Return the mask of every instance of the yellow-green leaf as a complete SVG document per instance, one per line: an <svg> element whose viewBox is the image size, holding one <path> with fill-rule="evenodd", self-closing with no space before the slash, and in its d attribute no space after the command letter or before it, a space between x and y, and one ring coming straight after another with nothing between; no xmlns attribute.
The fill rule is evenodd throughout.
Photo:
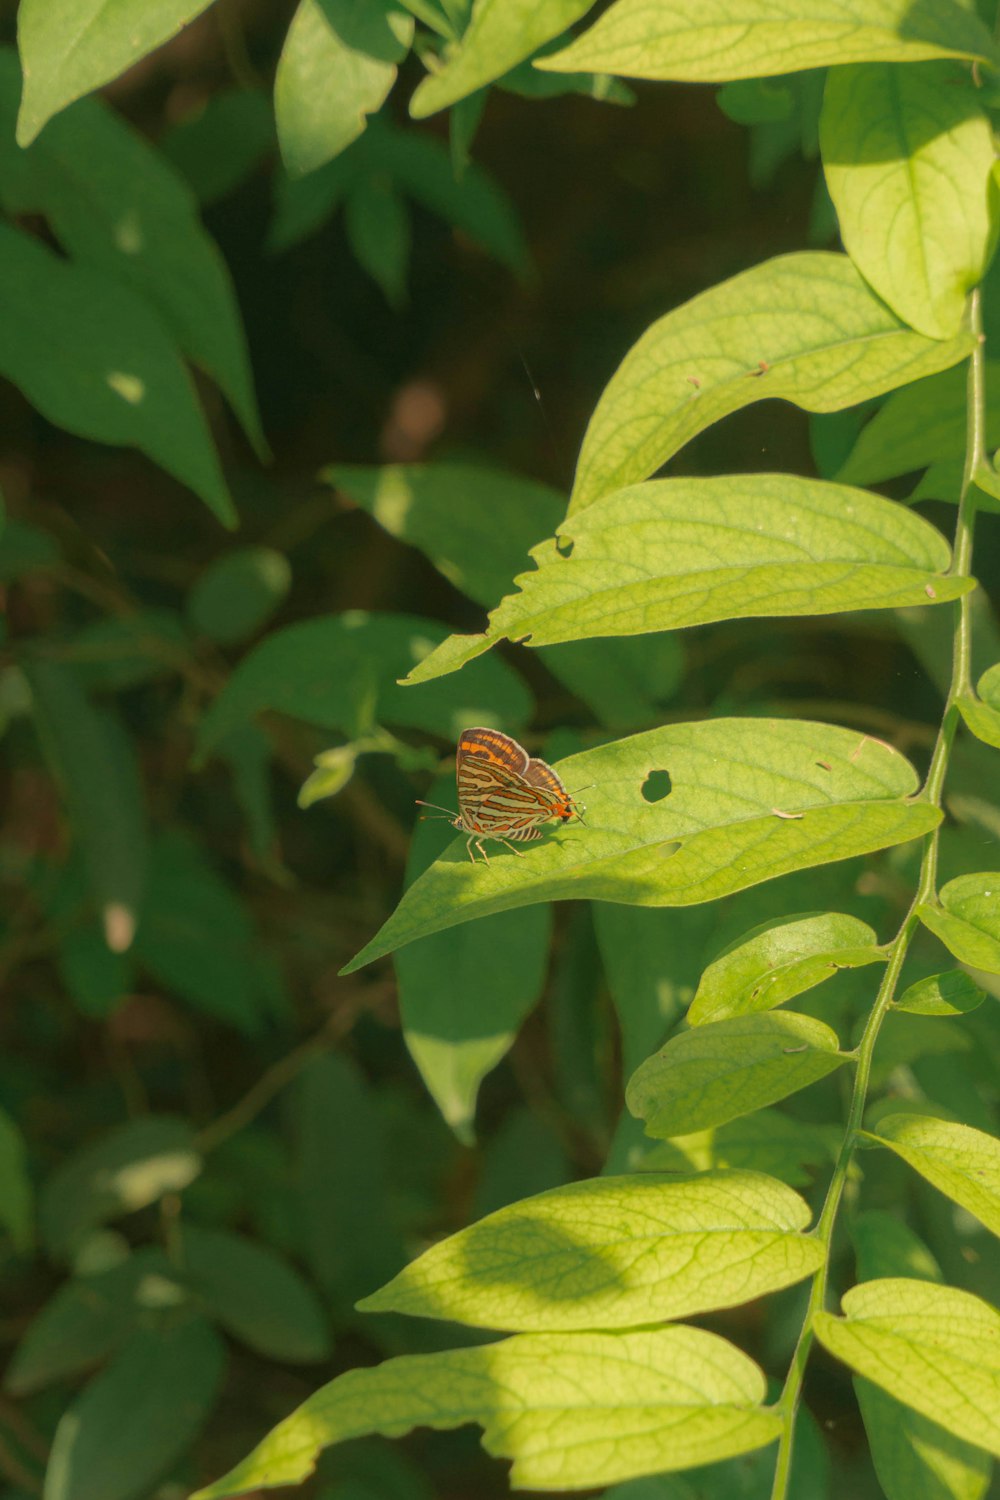
<svg viewBox="0 0 1000 1500"><path fill-rule="evenodd" d="M922 904L918 909L919 918L961 962L990 973L1000 974L1000 871L987 871L959 877L947 883L939 893L939 905Z"/></svg>
<svg viewBox="0 0 1000 1500"><path fill-rule="evenodd" d="M988 1134L956 1122L907 1113L890 1115L881 1119L876 1130L865 1134L893 1151L942 1192L969 1212L995 1234L1000 1235L1000 1141Z"/></svg>
<svg viewBox="0 0 1000 1500"><path fill-rule="evenodd" d="M975 697L970 693L958 697L958 707L967 726L976 737L995 748L1000 748L1000 663L988 669L979 679Z"/></svg>
<svg viewBox="0 0 1000 1500"><path fill-rule="evenodd" d="M952 970L945 973L931 975L912 984L894 1003L894 1009L918 1015L948 1017L968 1013L977 1008L985 998L985 992L963 970Z"/></svg>

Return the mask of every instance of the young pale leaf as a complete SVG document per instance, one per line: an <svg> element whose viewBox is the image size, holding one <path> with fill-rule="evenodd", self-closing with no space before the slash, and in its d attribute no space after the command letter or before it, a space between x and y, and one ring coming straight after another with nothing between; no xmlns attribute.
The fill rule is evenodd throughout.
<svg viewBox="0 0 1000 1500"><path fill-rule="evenodd" d="M151 1493L160 1477L186 1451L212 1409L226 1367L225 1346L208 1323L190 1317L181 1323L138 1330L109 1366L91 1382L64 1413L54 1437L45 1486L45 1500L133 1500L136 1495Z"/></svg>
<svg viewBox="0 0 1000 1500"><path fill-rule="evenodd" d="M411 48L415 21L395 0L299 0L278 64L274 96L276 121L283 160L291 175L305 175L335 157L364 131L368 116L379 109L396 81L397 65Z"/></svg>
<svg viewBox="0 0 1000 1500"><path fill-rule="evenodd" d="M28 146L49 119L68 104L118 76L171 37L210 5L213 0L152 0L131 9L126 23L117 8L106 0L23 0L18 11L18 40L25 80L17 136L20 146Z"/></svg>
<svg viewBox="0 0 1000 1500"><path fill-rule="evenodd" d="M983 1450L957 1438L940 1425L899 1402L871 1382L855 1376L854 1385L871 1450L872 1461L887 1500L980 1500L989 1485L993 1462Z"/></svg>
<svg viewBox="0 0 1000 1500"><path fill-rule="evenodd" d="M376 1368L350 1370L319 1391L280 1424L228 1475L192 1496L190 1500L224 1500L255 1489L295 1483L310 1475L324 1446L378 1431L397 1438L416 1425L444 1429L475 1422L484 1428L483 1445L492 1456L513 1459L510 1479L514 1488L585 1489L641 1474L680 1469L750 1451L774 1441L782 1428L779 1415L761 1408L766 1388L762 1372L746 1355L716 1335L682 1325L625 1333L525 1334L485 1346L391 1359Z"/></svg>
<svg viewBox="0 0 1000 1500"><path fill-rule="evenodd" d="M134 1119L107 1132L103 1137L77 1151L45 1180L39 1197L39 1227L42 1239L54 1255L69 1255L86 1231L119 1215L131 1213L156 1201L166 1193L182 1191L199 1173L202 1165L192 1130L186 1122L171 1116L150 1116Z"/></svg>
<svg viewBox="0 0 1000 1500"><path fill-rule="evenodd" d="M210 564L197 578L187 597L186 608L191 625L209 638L225 645L231 645L256 633L283 601L291 584L291 570L285 555L268 547L252 546L227 552Z"/></svg>
<svg viewBox="0 0 1000 1500"><path fill-rule="evenodd" d="M721 1171L680 1179L667 1174L608 1176L574 1183L510 1205L433 1246L388 1284L359 1304L362 1310L395 1312L505 1330L538 1332L573 1329L635 1327L736 1305L805 1278L823 1261L822 1245L801 1233L810 1220L808 1206L792 1189L758 1173Z"/></svg>
<svg viewBox="0 0 1000 1500"><path fill-rule="evenodd" d="M588 786L586 824L568 823L517 856L499 846L488 864L470 862L462 836L405 893L394 914L344 972L348 972L417 938L495 911L558 898L586 898L646 906L685 906L707 901L788 872L916 838L940 822L940 813L925 803L906 801L918 788L910 763L882 743L840 728L795 720L720 719L665 727L608 744L561 761L557 769L569 791ZM664 778L669 796L654 790Z"/></svg>
<svg viewBox="0 0 1000 1500"><path fill-rule="evenodd" d="M185 1226L183 1232L183 1268L188 1282L204 1301L212 1315L227 1331L264 1357L294 1363L314 1362L328 1357L330 1345L325 1313L311 1287L290 1264L267 1247L226 1231Z"/></svg>
<svg viewBox="0 0 1000 1500"><path fill-rule="evenodd" d="M830 1149L823 1131L774 1110L762 1109L721 1126L666 1140L645 1150L637 1164L640 1171L706 1172L723 1169L736 1169L768 1174L793 1187L809 1185L815 1174L812 1169L830 1162Z"/></svg>
<svg viewBox="0 0 1000 1500"><path fill-rule="evenodd" d="M687 1016L690 1026L776 1008L787 1000L827 980L840 969L886 961L886 954L877 948L876 934L867 924L843 913L827 913L777 919L741 939L705 969Z"/></svg>
<svg viewBox="0 0 1000 1500"><path fill-rule="evenodd" d="M866 1281L882 1277L903 1276L939 1282L945 1279L932 1253L905 1222L886 1210L873 1209L863 1211L852 1220L849 1227L855 1251L856 1273L859 1280Z"/></svg>
<svg viewBox="0 0 1000 1500"><path fill-rule="evenodd" d="M674 1036L633 1074L626 1091L626 1102L631 1113L644 1121L647 1134L664 1139L719 1125L776 1102L820 1079L850 1059L840 1051L836 1034L821 1021L792 1012L741 1016Z"/></svg>
<svg viewBox="0 0 1000 1500"><path fill-rule="evenodd" d="M185 181L152 145L96 100L81 101L51 125L22 158L18 168L28 177L20 205L44 214L73 261L107 273L110 279L134 290L157 311L183 351L217 381L231 403L259 455L267 457L253 385L246 340L232 282L220 251L199 220L196 201ZM0 120L15 119L21 76L13 54L0 50ZM0 158L5 148L0 136Z"/></svg>
<svg viewBox="0 0 1000 1500"><path fill-rule="evenodd" d="M976 587L972 579L946 576L951 554L941 534L919 516L873 494L819 480L767 474L649 481L607 494L566 518L554 537L531 549L535 570L514 578L520 592L508 595L491 614L486 639L490 644L505 638L536 646L596 636L626 636L735 618L835 613L862 608L888 608L948 601ZM428 680L429 660L412 677Z"/></svg>
<svg viewBox="0 0 1000 1500"><path fill-rule="evenodd" d="M407 615L371 614L355 610L336 616L318 617L271 633L244 657L200 723L197 755L201 759L225 736L266 710L276 710L352 737L369 730L375 721L400 724L455 738L468 724L501 725L515 729L530 716L531 700L519 677L504 662L482 662L476 676L455 684L438 685L417 695L403 690L394 682L447 634L437 622Z"/></svg>
<svg viewBox="0 0 1000 1500"><path fill-rule="evenodd" d="M967 369L960 365L907 385L891 393L875 414L865 423L835 477L842 483L868 485L940 463L962 463L967 417ZM985 365L987 442L1000 443L1000 362L987 360Z"/></svg>
<svg viewBox="0 0 1000 1500"><path fill-rule="evenodd" d="M952 970L945 973L929 976L914 983L894 1003L896 1009L917 1015L946 1017L969 1013L977 1008L986 998L985 993L968 974L961 970Z"/></svg>
<svg viewBox="0 0 1000 1500"><path fill-rule="evenodd" d="M0 314L5 332L0 351L0 370L48 420L74 434L110 444L134 446L183 483L191 488L226 526L235 524L235 512L204 415L176 345L157 315L135 291L88 267L74 264L46 249L38 239L0 224ZM55 347L61 352L56 362L48 354Z"/></svg>
<svg viewBox="0 0 1000 1500"><path fill-rule="evenodd" d="M735 14L730 0L698 0L697 5L678 4L673 0L617 0L588 31L559 53L538 62L539 67L561 71L593 70L631 77L724 83L735 80L864 61L908 62L945 57L963 57L996 63L998 52L985 27L961 0L938 0L932 5L915 5L908 0L798 0L794 7L778 13L772 0L744 0Z"/></svg>
<svg viewBox="0 0 1000 1500"><path fill-rule="evenodd" d="M23 1252L29 1249L33 1238L33 1195L31 1179L28 1173L25 1143L19 1128L7 1113L0 1109L0 1221L17 1251Z"/></svg>
<svg viewBox="0 0 1000 1500"><path fill-rule="evenodd" d="M893 1151L942 1192L969 1212L995 1234L1000 1235L1000 1142L989 1134L955 1122L907 1113L883 1117L874 1131L866 1133L873 1140Z"/></svg>
<svg viewBox="0 0 1000 1500"><path fill-rule="evenodd" d="M967 293L981 278L992 248L989 197L994 159L992 129L970 82L964 88L952 69L938 63L870 64L832 69L827 79L820 125L820 140L827 186L834 203L845 249L872 287L906 323L931 338L948 338L959 332Z"/></svg>
<svg viewBox="0 0 1000 1500"><path fill-rule="evenodd" d="M958 706L966 725L977 738L996 748L1000 748L1000 663L988 669L981 677L977 685L976 696L966 694L959 697Z"/></svg>
<svg viewBox="0 0 1000 1500"><path fill-rule="evenodd" d="M1000 1313L969 1292L918 1280L890 1278L863 1283L850 1289L842 1299L843 1319L821 1310L812 1317L815 1335L827 1350L901 1402L946 1428L953 1435L1000 1457Z"/></svg>
<svg viewBox="0 0 1000 1500"><path fill-rule="evenodd" d="M761 399L784 398L811 412L836 411L954 365L972 350L971 334L963 333L947 341L930 340L907 327L868 286L847 256L826 252L800 252L771 259L713 287L653 323L626 356L602 394L583 440L570 508L579 511L604 494L648 477L694 436L724 416Z"/></svg>
<svg viewBox="0 0 1000 1500"><path fill-rule="evenodd" d="M444 63L418 86L410 101L410 114L415 118L424 118L464 98L507 73L538 49L570 26L592 7L594 0L550 0L544 5L538 5L535 0L486 0L475 7L468 27L457 46L445 55Z"/></svg>
<svg viewBox="0 0 1000 1500"><path fill-rule="evenodd" d="M919 918L944 944L960 962L989 973L1000 974L1000 872L983 872L959 877L947 883L939 892L940 906L922 904L918 909Z"/></svg>
<svg viewBox="0 0 1000 1500"><path fill-rule="evenodd" d="M33 714L42 745L65 795L69 815L108 947L115 952L124 952L131 946L146 882L147 852L146 818L140 775L132 742L111 710L91 703L74 671L54 662L24 658L21 665L31 689Z"/></svg>

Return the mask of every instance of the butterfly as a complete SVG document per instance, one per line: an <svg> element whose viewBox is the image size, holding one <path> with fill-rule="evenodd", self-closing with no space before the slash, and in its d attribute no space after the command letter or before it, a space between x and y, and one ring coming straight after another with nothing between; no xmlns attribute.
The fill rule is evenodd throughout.
<svg viewBox="0 0 1000 1500"><path fill-rule="evenodd" d="M475 863L474 846L488 865L489 859L482 842L486 837L502 843L514 854L521 856L510 840L525 842L542 837L541 825L555 819L565 822L576 816L583 822L581 810L548 763L531 757L517 741L500 731L478 726L460 733L456 755L456 773L459 811L457 816L448 810L422 801L418 804L445 814L452 826L468 835L467 844L470 859Z"/></svg>

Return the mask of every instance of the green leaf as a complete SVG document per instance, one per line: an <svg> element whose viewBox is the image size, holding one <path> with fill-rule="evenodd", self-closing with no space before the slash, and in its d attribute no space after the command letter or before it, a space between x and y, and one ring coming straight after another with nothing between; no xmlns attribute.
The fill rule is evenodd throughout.
<svg viewBox="0 0 1000 1500"><path fill-rule="evenodd" d="M855 1247L856 1271L859 1280L866 1281L888 1276L907 1276L941 1283L944 1279L941 1270L930 1251L907 1224L886 1210L870 1209L858 1214L850 1223L850 1234Z"/></svg>
<svg viewBox="0 0 1000 1500"><path fill-rule="evenodd" d="M809 411L836 411L953 365L971 352L971 335L964 333L949 341L930 340L908 328L875 296L847 256L826 252L800 252L769 260L713 287L653 323L626 356L602 394L583 441L570 508L580 510L604 494L648 477L693 437L727 414L760 400L782 397Z"/></svg>
<svg viewBox="0 0 1000 1500"><path fill-rule="evenodd" d="M790 1188L758 1173L711 1172L678 1180L665 1173L596 1178L559 1187L503 1209L431 1247L387 1285L359 1304L366 1311L391 1311L497 1329L540 1332L564 1329L624 1328L688 1316L739 1304L805 1278L823 1262L822 1245L802 1233L811 1218L807 1204Z"/></svg>
<svg viewBox="0 0 1000 1500"><path fill-rule="evenodd" d="M173 610L153 607L122 616L105 616L86 626L73 637L72 659L77 677L88 687L116 692L175 673L190 656L190 641L181 618Z"/></svg>
<svg viewBox="0 0 1000 1500"><path fill-rule="evenodd" d="M394 682L446 635L442 625L413 616L350 611L340 615L316 618L273 632L244 657L200 723L197 754L202 759L221 738L266 710L276 710L352 737L365 731L376 721L418 728L453 738L471 723L516 728L529 718L532 702L520 679L503 662L483 662L474 677L414 694Z"/></svg>
<svg viewBox="0 0 1000 1500"><path fill-rule="evenodd" d="M842 1299L844 1319L820 1310L812 1317L815 1335L827 1350L900 1401L945 1427L952 1435L1000 1456L1000 1313L974 1295L958 1289L905 1278L891 1278L864 1283L849 1290Z"/></svg>
<svg viewBox="0 0 1000 1500"><path fill-rule="evenodd" d="M33 1189L27 1166L26 1146L20 1130L12 1118L4 1111L0 1109L0 1223L9 1235L15 1249L22 1253L30 1249L33 1239Z"/></svg>
<svg viewBox="0 0 1000 1500"><path fill-rule="evenodd" d="M124 952L131 946L146 882L147 842L143 793L132 743L110 709L96 706L88 699L73 671L56 663L23 656L21 664L31 689L34 718L43 748L64 793L71 822L87 872L88 883L102 923L106 944L113 952Z"/></svg>
<svg viewBox="0 0 1000 1500"><path fill-rule="evenodd" d="M379 1113L359 1071L348 1059L330 1053L315 1058L301 1073L296 1096L297 1143L295 1181L300 1199L305 1257L317 1283L339 1314L349 1317L352 1303L397 1272L405 1256L387 1212L386 1168Z"/></svg>
<svg viewBox="0 0 1000 1500"><path fill-rule="evenodd" d="M154 845L147 896L135 943L135 955L163 987L178 994L199 1013L222 1021L248 1035L258 1034L275 998L273 974L257 944L253 924L242 902L211 866L194 843L178 832L162 836Z"/></svg>
<svg viewBox="0 0 1000 1500"><path fill-rule="evenodd" d="M967 726L976 737L995 748L1000 748L1000 663L991 667L981 676L977 685L976 696L965 694L958 698L958 707Z"/></svg>
<svg viewBox="0 0 1000 1500"><path fill-rule="evenodd" d="M409 210L391 182L378 177L367 177L358 182L349 195L346 202L345 225L349 242L359 263L378 285L390 306L398 309L405 303L411 239Z"/></svg>
<svg viewBox="0 0 1000 1500"><path fill-rule="evenodd" d="M186 1187L201 1171L201 1160L191 1128L184 1120L168 1116L149 1115L123 1123L74 1153L45 1180L39 1197L39 1227L43 1241L53 1253L64 1258L73 1250L86 1231L121 1215L132 1213Z"/></svg>
<svg viewBox="0 0 1000 1500"><path fill-rule="evenodd" d="M937 1423L898 1402L867 1380L856 1377L854 1384L871 1449L871 1458L887 1500L981 1500L990 1482L992 1462L984 1451L951 1435Z"/></svg>
<svg viewBox="0 0 1000 1500"><path fill-rule="evenodd" d="M459 43L445 55L444 63L419 84L410 101L410 114L415 118L424 118L452 104L499 78L569 27L592 7L594 0L550 0L542 7L532 0L482 0L474 9L470 23Z"/></svg>
<svg viewBox="0 0 1000 1500"><path fill-rule="evenodd" d="M917 790L916 774L905 760L884 744L839 728L795 720L719 719L697 723L672 725L605 745L562 761L555 767L570 791L587 786L587 824L561 826L517 857L501 848L488 865L470 863L462 836L412 885L380 932L345 969L347 973L417 938L490 913L559 898L608 900L646 906L686 906L710 900L787 872L915 838L936 825L941 815L927 804L903 801ZM666 778L669 795L662 796L656 784Z"/></svg>
<svg viewBox="0 0 1000 1500"><path fill-rule="evenodd" d="M187 597L186 608L191 625L203 634L224 645L234 644L256 633L283 601L291 584L291 570L286 557L272 548L254 546L236 549L219 557L200 574Z"/></svg>
<svg viewBox="0 0 1000 1500"><path fill-rule="evenodd" d="M60 552L55 541L48 533L37 527L7 516L2 530L2 547L0 551L0 583L12 582L25 574L59 564Z"/></svg>
<svg viewBox="0 0 1000 1500"><path fill-rule="evenodd" d="M683 913L599 902L591 907L603 968L622 1031L621 1070L625 1079L662 1043L666 1035L681 1017L696 989L700 967L699 939L715 918L710 905Z"/></svg>
<svg viewBox="0 0 1000 1500"><path fill-rule="evenodd" d="M256 1352L269 1358L292 1363L310 1363L327 1358L330 1346L325 1314L314 1292L295 1269L271 1249L236 1234L186 1225L183 1230L183 1265L190 1284L204 1300L210 1313L227 1331Z"/></svg>
<svg viewBox="0 0 1000 1500"><path fill-rule="evenodd" d="M156 149L101 103L87 99L51 125L18 165L30 178L30 207L45 214L74 263L105 272L114 283L131 288L161 316L163 323L183 351L221 386L260 456L268 456L255 397L245 335L229 271L215 243L201 224L194 197L184 180ZM13 53L0 51L1 115L13 119L21 80ZM20 149L0 138L0 176L5 152Z"/></svg>
<svg viewBox="0 0 1000 1500"><path fill-rule="evenodd" d="M415 21L393 0L299 0L281 52L275 82L275 112L282 157L291 175L306 175L335 157L364 131L368 116L380 108L396 80L397 66L411 47Z"/></svg>
<svg viewBox="0 0 1000 1500"><path fill-rule="evenodd" d="M151 1492L159 1478L184 1454L210 1413L222 1382L226 1359L224 1346L207 1322L190 1318L178 1324L139 1330L105 1370L92 1381L66 1411L57 1427L46 1477L45 1500L129 1500Z"/></svg>
<svg viewBox="0 0 1000 1500"><path fill-rule="evenodd" d="M951 1016L971 1013L986 999L985 992L962 970L952 970L947 972L929 976L912 984L894 1003L897 1010L925 1016Z"/></svg>
<svg viewBox="0 0 1000 1500"><path fill-rule="evenodd" d="M4 329L0 370L48 420L76 435L111 444L134 446L195 492L225 525L235 524L235 513L205 418L175 344L157 314L132 289L89 267L73 264L45 248L37 239L0 224L0 313ZM47 351L59 347L59 361L50 360Z"/></svg>
<svg viewBox="0 0 1000 1500"><path fill-rule="evenodd" d="M976 586L972 579L944 576L951 557L941 533L917 515L864 491L787 474L655 480L603 495L559 525L557 536L531 549L536 570L515 577L517 588L491 614L485 639L489 645L505 638L540 645L595 636L633 635L735 618L832 613L948 601ZM428 680L430 663L424 663L419 678Z"/></svg>
<svg viewBox="0 0 1000 1500"><path fill-rule="evenodd" d="M820 1079L850 1059L840 1051L836 1034L821 1021L792 1012L735 1017L674 1036L633 1074L626 1091L626 1102L631 1113L644 1121L647 1133L659 1138L668 1138L719 1125L778 1101Z"/></svg>
<svg viewBox="0 0 1000 1500"><path fill-rule="evenodd" d="M211 204L228 195L252 174L263 158L274 149L275 123L270 100L263 92L250 89L233 89L211 94L199 109L168 129L158 142L159 150L185 179L202 205Z"/></svg>
<svg viewBox="0 0 1000 1500"><path fill-rule="evenodd" d="M863 61L910 62L939 57L964 57L997 63L997 51L984 25L961 0L943 0L914 4L912 0L884 0L875 7L867 0L798 0L793 10L777 15L771 0L744 0L735 16L730 0L699 0L698 5L649 4L649 0L617 0L588 31L555 56L545 58L537 66L563 71L591 69L632 77L685 81L722 82Z"/></svg>
<svg viewBox="0 0 1000 1500"><path fill-rule="evenodd" d="M17 134L19 145L28 146L49 119L68 104L113 79L170 38L211 4L213 0L148 0L124 22L115 0L23 0L18 11L18 39L25 81Z"/></svg>
<svg viewBox="0 0 1000 1500"><path fill-rule="evenodd" d="M764 1375L747 1356L718 1336L695 1328L671 1326L637 1333L526 1334L481 1347L393 1359L376 1368L351 1370L326 1386L277 1427L229 1475L193 1495L190 1500L223 1500L251 1489L294 1483L311 1474L323 1446L379 1430L396 1438L417 1424L447 1429L475 1421L484 1427L483 1445L492 1456L513 1458L510 1480L514 1488L587 1488L644 1473L686 1468L766 1445L779 1436L780 1417L759 1407L765 1395Z"/></svg>
<svg viewBox="0 0 1000 1500"><path fill-rule="evenodd" d="M877 948L876 934L865 922L841 913L827 913L775 919L733 944L705 970L688 1013L688 1024L695 1026L732 1017L770 1010L832 977L838 970L886 961L886 954Z"/></svg>
<svg viewBox="0 0 1000 1500"><path fill-rule="evenodd" d="M516 1106L506 1113L500 1127L483 1145L480 1170L472 1202L472 1212L475 1217L482 1217L521 1199L564 1184L571 1178L572 1171L559 1128L526 1106Z"/></svg>
<svg viewBox="0 0 1000 1500"><path fill-rule="evenodd" d="M908 1113L890 1115L881 1119L875 1132L865 1132L869 1139L887 1147L907 1162L929 1182L979 1220L994 1234L1000 1235L1000 1142L986 1133L955 1122Z"/></svg>
<svg viewBox="0 0 1000 1500"><path fill-rule="evenodd" d="M126 1256L121 1263L99 1272L75 1276L63 1284L34 1318L14 1354L4 1378L5 1389L14 1396L24 1396L57 1382L78 1376L106 1358L132 1334L143 1319L185 1299L178 1272L161 1250L146 1248Z"/></svg>
<svg viewBox="0 0 1000 1500"><path fill-rule="evenodd" d="M967 372L965 367L953 367L893 391L861 430L836 476L839 482L867 485L879 482L945 461L963 463L967 417ZM1000 442L1000 362L986 360L984 375L987 395L986 416L987 441Z"/></svg>
<svg viewBox="0 0 1000 1500"><path fill-rule="evenodd" d="M774 1110L763 1109L718 1127L672 1138L654 1145L642 1155L639 1165L642 1171L704 1172L721 1169L738 1169L767 1174L793 1187L808 1185L814 1178L813 1168L829 1164L830 1149L822 1131Z"/></svg>
<svg viewBox="0 0 1000 1500"><path fill-rule="evenodd" d="M994 158L992 129L972 86L955 77L953 68L932 62L900 66L890 63L833 68L827 79L820 125L820 139L827 186L836 209L844 247L871 286L905 322L930 338L950 338L962 326L967 292L980 281L992 249L989 196Z"/></svg>
<svg viewBox="0 0 1000 1500"><path fill-rule="evenodd" d="M982 872L959 877L947 883L939 892L939 906L923 904L918 907L918 916L960 962L989 973L1000 974L1000 872Z"/></svg>

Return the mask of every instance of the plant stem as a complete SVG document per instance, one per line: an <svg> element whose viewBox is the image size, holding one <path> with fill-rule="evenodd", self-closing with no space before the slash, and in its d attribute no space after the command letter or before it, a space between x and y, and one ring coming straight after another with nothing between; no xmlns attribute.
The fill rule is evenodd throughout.
<svg viewBox="0 0 1000 1500"><path fill-rule="evenodd" d="M939 838L939 828L925 836L917 890L889 951L887 966L856 1053L856 1070L843 1141L814 1233L827 1253L812 1281L807 1311L777 1407L783 1419L771 1500L786 1500L793 1456L794 1429L806 1366L813 1341L813 1313L824 1308L829 1272L829 1255L834 1225L856 1146L866 1104L874 1049L883 1020L892 1003L901 970L919 921L917 907L935 897ZM970 360L967 384L967 423L965 463L954 545L952 574L967 578L971 573L976 500L973 477L984 456L984 359L979 290L970 297L970 324L977 341ZM956 699L971 688L971 632L969 593L955 602L951 685L921 796L940 810L947 767L960 717Z"/></svg>

